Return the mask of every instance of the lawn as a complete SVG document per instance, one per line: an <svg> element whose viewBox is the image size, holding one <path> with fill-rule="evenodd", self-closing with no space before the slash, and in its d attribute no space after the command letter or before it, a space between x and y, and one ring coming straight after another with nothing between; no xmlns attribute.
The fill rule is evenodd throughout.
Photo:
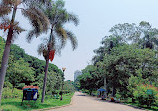
<svg viewBox="0 0 158 111"><path fill-rule="evenodd" d="M52 99L52 97L50 96L46 96L45 100L43 104L40 101L40 97L36 102L36 103L33 101L24 101L22 107L21 104L22 99L20 98L6 99L2 99L2 104L1 109L3 109L3 111L28 111L38 109L48 108L51 107L60 106L68 104L70 104L72 96L74 95L72 94L65 94L64 96L63 94L63 99L61 102L60 99Z"/></svg>

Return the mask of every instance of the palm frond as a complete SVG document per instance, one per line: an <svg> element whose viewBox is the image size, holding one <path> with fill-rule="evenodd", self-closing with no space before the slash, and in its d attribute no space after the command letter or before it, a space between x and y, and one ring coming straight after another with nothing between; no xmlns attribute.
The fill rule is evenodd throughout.
<svg viewBox="0 0 158 111"><path fill-rule="evenodd" d="M79 20L77 16L73 14L69 13L68 14L68 20L69 22L73 22L76 26L79 24Z"/></svg>
<svg viewBox="0 0 158 111"><path fill-rule="evenodd" d="M4 6L9 5L13 5L15 1L13 0L2 0L1 4L6 5Z"/></svg>
<svg viewBox="0 0 158 111"><path fill-rule="evenodd" d="M30 43L33 38L33 37L36 33L35 30L30 30L27 35L26 39L28 40L26 41Z"/></svg>
<svg viewBox="0 0 158 111"><path fill-rule="evenodd" d="M33 8L33 9L38 16L41 22L43 27L43 31L46 32L47 32L48 28L49 28L49 24L50 24L48 19L43 12L35 8Z"/></svg>
<svg viewBox="0 0 158 111"><path fill-rule="evenodd" d="M66 31L67 33L67 37L69 38L72 45L73 50L75 50L77 48L78 44L77 39L74 34L70 31Z"/></svg>
<svg viewBox="0 0 158 111"><path fill-rule="evenodd" d="M64 38L59 39L61 40L61 49L65 47L66 43L66 39Z"/></svg>
<svg viewBox="0 0 158 111"><path fill-rule="evenodd" d="M17 25L16 24L13 28L14 30L13 31L13 35L12 42L13 42L17 39L19 34L24 31L26 30Z"/></svg>
<svg viewBox="0 0 158 111"><path fill-rule="evenodd" d="M59 51L60 50L64 48L66 44L66 40L68 40L61 35L59 34L56 36L59 38L56 38L55 45L56 49L57 47Z"/></svg>
<svg viewBox="0 0 158 111"><path fill-rule="evenodd" d="M67 39L67 34L65 29L61 26L57 26L56 25L55 30L57 34L57 35L61 37L61 36L65 39Z"/></svg>
<svg viewBox="0 0 158 111"><path fill-rule="evenodd" d="M22 10L22 14L29 19L31 24L32 24L33 28L34 29L30 31L27 38L29 42L32 38L32 37L36 36L37 37L44 32L47 32L49 24L49 21L45 15L40 11L35 8L28 8L30 9Z"/></svg>
<svg viewBox="0 0 158 111"><path fill-rule="evenodd" d="M24 31L26 31L26 30L17 25L15 26L13 27L15 28L13 28L16 33L19 34Z"/></svg>
<svg viewBox="0 0 158 111"><path fill-rule="evenodd" d="M55 27L55 31L58 38L59 39L61 44L61 48L64 48L66 43L67 36L67 32L66 31L61 25L58 25Z"/></svg>
<svg viewBox="0 0 158 111"><path fill-rule="evenodd" d="M43 30L42 23L41 23L39 15L36 13L35 14L35 10L34 10L30 8L31 9L22 10L22 14L30 20L32 26L36 29L37 29L37 31L41 32L39 31Z"/></svg>
<svg viewBox="0 0 158 111"><path fill-rule="evenodd" d="M46 50L47 50L47 45L43 43L42 43L38 46L38 50L37 51L39 55L43 54L43 51Z"/></svg>
<svg viewBox="0 0 158 111"><path fill-rule="evenodd" d="M27 4L40 3L46 3L44 4L52 3L52 0L23 0L23 3Z"/></svg>
<svg viewBox="0 0 158 111"><path fill-rule="evenodd" d="M0 5L0 17L5 16L3 15L8 15L12 10L10 6L8 6Z"/></svg>
<svg viewBox="0 0 158 111"><path fill-rule="evenodd" d="M42 43L38 46L38 50L37 51L39 55L44 55L42 56L46 59L48 56L48 49L47 44Z"/></svg>
<svg viewBox="0 0 158 111"><path fill-rule="evenodd" d="M11 22L9 18L6 16L4 16L0 18L1 24L3 24L10 25L10 21Z"/></svg>
<svg viewBox="0 0 158 111"><path fill-rule="evenodd" d="M57 0L55 3L58 9L59 8L60 9L64 7L65 6L65 2L62 0Z"/></svg>
<svg viewBox="0 0 158 111"><path fill-rule="evenodd" d="M28 43L29 42L30 43L34 36L38 37L39 36L44 32L39 32L35 29L33 29L29 31L26 37Z"/></svg>

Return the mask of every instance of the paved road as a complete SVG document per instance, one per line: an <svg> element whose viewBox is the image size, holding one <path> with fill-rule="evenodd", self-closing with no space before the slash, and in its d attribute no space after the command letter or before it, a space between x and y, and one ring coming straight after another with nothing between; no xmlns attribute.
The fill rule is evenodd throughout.
<svg viewBox="0 0 158 111"><path fill-rule="evenodd" d="M134 108L129 106L124 105L116 103L106 102L102 100L99 100L98 98L86 96L84 94L77 92L76 92L73 97L72 104L72 105L66 107L50 110L48 111L142 111L144 110Z"/></svg>

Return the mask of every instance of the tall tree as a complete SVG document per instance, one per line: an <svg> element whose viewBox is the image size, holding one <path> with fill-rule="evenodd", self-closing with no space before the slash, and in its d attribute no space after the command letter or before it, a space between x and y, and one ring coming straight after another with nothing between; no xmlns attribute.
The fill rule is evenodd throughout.
<svg viewBox="0 0 158 111"><path fill-rule="evenodd" d="M49 20L50 24L50 37L45 40L47 41L39 45L39 49L38 50L39 54L43 54L44 57L46 61L45 72L44 82L43 86L42 99L41 101L43 104L44 100L44 99L46 88L47 75L48 69L49 60L50 56L49 55L52 50L55 50L56 52L60 52L61 49L64 48L65 44L66 44L66 40L69 39L71 42L73 49L74 50L77 46L77 40L74 34L70 31L65 29L64 24L66 24L68 22L72 22L76 25L78 25L78 20L77 16L71 13L67 12L65 8L64 9L65 3L63 0L58 0L54 2L49 2L49 4L44 4L46 5L40 6L40 7L47 16Z"/></svg>
<svg viewBox="0 0 158 111"><path fill-rule="evenodd" d="M20 33L25 30L23 29L18 26L18 22L15 21L16 13L18 9L21 10L22 14L29 19L33 27L33 29L34 30L30 31L29 35L32 34L38 36L43 32L47 31L48 26L49 22L47 18L40 10L40 9L35 7L35 4L41 0L7 0L2 0L0 4L0 17L2 20L1 26L4 26L4 31L9 30L8 33L5 47L4 51L1 65L0 78L0 105L1 103L1 99L3 86L5 78L8 61L8 57L9 57L11 42L12 44L15 35ZM6 16L9 14L11 14L12 12L12 16L11 20ZM24 7L22 9L20 6L22 3Z"/></svg>
<svg viewBox="0 0 158 111"><path fill-rule="evenodd" d="M155 49L157 49L158 47L158 29L154 28L153 29L150 23L145 21L142 21L138 24L140 25L137 25L133 23L132 24L126 23L122 24L118 24L112 27L109 32L114 36L117 37L121 38L122 40L123 41L127 43L135 43L140 44L138 45L142 48L143 46L146 47L146 45L151 45L149 46Z"/></svg>
<svg viewBox="0 0 158 111"><path fill-rule="evenodd" d="M110 54L113 47L118 47L120 45L126 44L125 43L122 37L114 35L109 35L111 36L105 36L101 42L103 46L102 46L98 49L94 50L94 51L97 55L93 57L92 61L94 62L94 65L98 65L97 66L102 68L102 70L100 72L104 79L104 87L106 91L107 91L107 73L104 72L103 69L104 71L103 67L104 63L103 65L104 56L107 55L109 55ZM105 91L105 96L107 96L107 92L106 93ZM114 91L114 88L113 89Z"/></svg>
<svg viewBox="0 0 158 111"><path fill-rule="evenodd" d="M27 83L29 81L34 81L34 73L36 72L34 72L32 67L29 67L29 63L25 62L21 57L19 60L14 60L11 56L10 59L12 59L9 65L9 68L8 68L6 77L8 80L13 86L13 91L14 89L18 82L19 83Z"/></svg>
<svg viewBox="0 0 158 111"><path fill-rule="evenodd" d="M142 78L147 80L148 81L156 81L157 71L156 65L157 63L157 57L155 57L155 56L157 52L147 49L139 49L138 46L132 45L123 45L125 46L121 46L113 48L110 55L106 55L104 58L103 65L104 63L104 72L107 73L108 81L108 83L110 87L114 87L113 93L113 97L115 94L117 89L121 92L125 94L124 96L127 96L127 92L128 92L127 86L129 85L129 80L128 82L129 77L134 76L138 76L138 71L141 75L142 73Z"/></svg>

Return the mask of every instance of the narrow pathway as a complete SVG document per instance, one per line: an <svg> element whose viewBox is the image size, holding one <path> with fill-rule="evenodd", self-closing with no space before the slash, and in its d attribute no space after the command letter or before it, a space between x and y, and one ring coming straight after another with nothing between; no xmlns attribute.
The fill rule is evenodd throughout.
<svg viewBox="0 0 158 111"><path fill-rule="evenodd" d="M57 109L49 110L50 111L142 111L144 110L134 108L132 107L116 103L108 102L107 102L100 100L97 98L87 96L82 93L78 92L76 92L73 97L72 105L65 107Z"/></svg>

